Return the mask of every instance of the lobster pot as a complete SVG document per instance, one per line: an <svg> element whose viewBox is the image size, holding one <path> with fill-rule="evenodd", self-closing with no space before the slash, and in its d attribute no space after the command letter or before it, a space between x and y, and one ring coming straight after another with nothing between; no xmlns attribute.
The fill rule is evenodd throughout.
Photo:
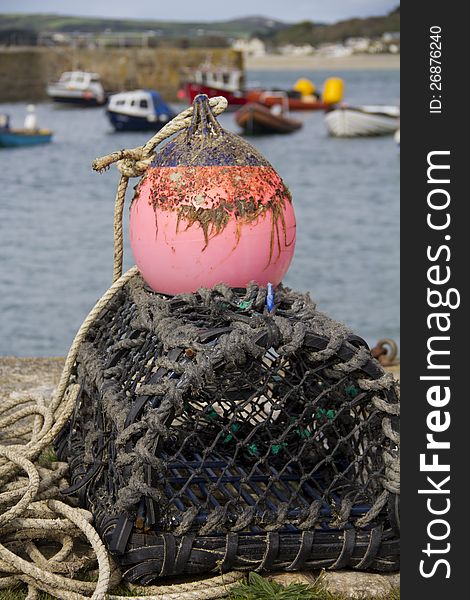
<svg viewBox="0 0 470 600"><path fill-rule="evenodd" d="M371 356L365 342L317 310L309 297L280 287L274 292L274 309L266 309L266 290L253 285L245 289L216 288L172 297L155 293L137 275L119 292L95 322L79 352L72 381L80 384L81 390L74 414L56 442L59 458L70 464L71 486L65 493L77 497L80 505L92 511L97 529L129 582L148 584L164 576L237 570L358 569L389 571L398 569L399 547L397 507L398 407L396 383Z"/></svg>

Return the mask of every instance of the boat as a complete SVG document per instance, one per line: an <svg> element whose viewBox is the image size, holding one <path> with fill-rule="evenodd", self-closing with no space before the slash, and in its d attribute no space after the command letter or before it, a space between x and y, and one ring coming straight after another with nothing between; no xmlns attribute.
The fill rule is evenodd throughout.
<svg viewBox="0 0 470 600"><path fill-rule="evenodd" d="M292 90L260 90L258 89L247 91L246 96L248 102L256 102L270 108L276 105L281 105L285 109L290 111L321 110L327 110L341 101L344 91L344 83L342 79L334 77L330 77L325 80L321 95L317 92L315 86L310 80L303 78L298 79Z"/></svg>
<svg viewBox="0 0 470 600"><path fill-rule="evenodd" d="M52 138L53 132L49 130L40 130L34 131L22 129L10 129L6 130L0 129L0 147L18 147L35 145L49 143Z"/></svg>
<svg viewBox="0 0 470 600"><path fill-rule="evenodd" d="M108 105L106 111L108 118L116 131L158 131L176 115L166 102L164 102L159 93L153 90L139 89L139 90L117 93L109 97Z"/></svg>
<svg viewBox="0 0 470 600"><path fill-rule="evenodd" d="M400 128L398 128L395 133L394 136L394 140L399 147L400 147Z"/></svg>
<svg viewBox="0 0 470 600"><path fill-rule="evenodd" d="M392 134L397 130L399 123L400 109L396 106L360 106L356 107L348 106L342 106L333 108L325 113L325 121L329 132L332 136L341 137L375 136Z"/></svg>
<svg viewBox="0 0 470 600"><path fill-rule="evenodd" d="M269 108L275 105L284 104L284 97L287 96L287 108L292 111L302 110L325 110L341 101L344 87L342 79L336 78L329 78L325 81L321 96L316 92L315 87L310 81L303 78L299 79L291 90L270 90L261 88L245 89L243 72L237 69L219 70L206 67L189 72L186 76L183 86L183 95L191 104L198 94L205 94L210 97L223 96L228 100L229 107L236 108L251 103L263 104Z"/></svg>
<svg viewBox="0 0 470 600"><path fill-rule="evenodd" d="M5 114L0 114L0 147L4 148L9 147L18 147L35 145L47 143L51 141L53 133L51 130L43 129L30 129L22 128L12 129L10 126L9 116Z"/></svg>
<svg viewBox="0 0 470 600"><path fill-rule="evenodd" d="M186 71L182 88L183 94L188 102L192 104L196 96L200 94L205 94L210 98L218 96L224 96L227 100L230 107L239 107L247 103L247 99L244 90L244 76L243 71L236 69L216 69L206 65L193 71Z"/></svg>
<svg viewBox="0 0 470 600"><path fill-rule="evenodd" d="M72 71L63 73L58 81L47 84L47 95L55 102L86 106L97 106L105 104L106 100L106 95L98 74L96 73L80 71Z"/></svg>
<svg viewBox="0 0 470 600"><path fill-rule="evenodd" d="M248 103L237 111L235 115L235 121L243 130L245 134L249 135L272 134L281 134L290 133L301 128L303 124L301 121L291 119L281 114L277 114L265 106L255 103Z"/></svg>
<svg viewBox="0 0 470 600"><path fill-rule="evenodd" d="M287 94L288 102L288 109L291 111L296 111L325 110L331 106L316 96L309 98L304 98L301 94L294 91L282 92ZM269 108L273 106L282 104L278 90L252 90L246 93L247 102L261 104Z"/></svg>

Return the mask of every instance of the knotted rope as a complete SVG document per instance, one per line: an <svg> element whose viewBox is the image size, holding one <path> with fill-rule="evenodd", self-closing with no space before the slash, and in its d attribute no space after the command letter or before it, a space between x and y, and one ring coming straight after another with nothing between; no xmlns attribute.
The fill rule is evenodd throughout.
<svg viewBox="0 0 470 600"><path fill-rule="evenodd" d="M0 589L6 589L21 581L28 586L27 600L37 600L39 589L64 600L124 600L128 597L108 593L120 582L120 573L111 562L105 547L92 525L92 515L89 511L69 506L60 501L60 489L68 485L65 477L69 467L64 463L55 462L46 467L41 465L40 455L50 446L73 412L80 389L71 376L80 346L97 317L120 289L138 273L137 267L132 267L122 276L122 215L129 178L142 175L151 163L157 145L165 139L187 127L190 123L193 107L182 112L163 128L142 147L119 151L98 159L93 164L94 170L101 171L116 162L121 174L116 196L114 223L114 257L113 284L98 301L83 322L70 347L58 385L50 401L40 394L15 395L0 402L0 505L2 512L0 519ZM146 600L203 600L227 596L229 589L243 576L238 573L229 573L221 576L187 584L128 589ZM62 545L52 556L46 557L37 545L37 539ZM81 569L92 569L97 566L97 582L82 581L73 576ZM209 100L214 114L220 114L228 105L224 97ZM31 561L22 558L25 553Z"/></svg>

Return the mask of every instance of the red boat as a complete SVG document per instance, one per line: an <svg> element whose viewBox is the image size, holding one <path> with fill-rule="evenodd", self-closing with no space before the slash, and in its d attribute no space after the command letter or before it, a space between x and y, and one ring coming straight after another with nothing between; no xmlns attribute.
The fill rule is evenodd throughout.
<svg viewBox="0 0 470 600"><path fill-rule="evenodd" d="M231 107L239 107L247 103L247 99L243 90L243 72L239 70L220 70L203 68L192 72L190 76L184 81L183 88L187 100L191 105L197 94L205 94L209 97L224 96Z"/></svg>
<svg viewBox="0 0 470 600"><path fill-rule="evenodd" d="M249 103L259 103L269 108L275 105L281 105L287 110L293 111L302 110L326 110L341 100L343 91L343 81L336 78L329 78L325 82L321 98L314 93L314 86L307 80L300 80L296 83L305 82L312 88L305 93L305 89L284 91L259 89L245 89L243 72L239 70L220 70L208 68L201 68L190 73L186 78L183 88L187 100L191 103L198 94L205 94L210 97L223 96L228 100L229 105L236 108Z"/></svg>

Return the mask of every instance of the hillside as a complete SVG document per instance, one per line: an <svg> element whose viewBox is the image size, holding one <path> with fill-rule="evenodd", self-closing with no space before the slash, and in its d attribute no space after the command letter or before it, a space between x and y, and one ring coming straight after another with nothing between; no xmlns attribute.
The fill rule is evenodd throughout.
<svg viewBox="0 0 470 600"><path fill-rule="evenodd" d="M64 33L79 32L95 34L107 31L134 33L155 32L161 39L182 38L197 38L215 36L221 39L258 36L273 46L285 44L302 44L309 43L313 45L325 42L341 42L350 37L379 37L385 32L400 31L400 11L399 7L386 16L350 19L331 24L316 23L309 21L293 24L288 24L277 20L259 16L248 17L216 22L187 22L127 19L117 19L64 16L49 14L0 14L0 31L29 30L36 32L51 32Z"/></svg>
<svg viewBox="0 0 470 600"><path fill-rule="evenodd" d="M0 30L27 30L55 32L72 32L76 31L94 33L110 30L114 32L138 32L157 31L160 35L169 37L206 35L222 35L234 37L249 36L254 34L269 35L288 26L283 23L270 18L258 17L249 17L217 22L188 22L129 19L119 19L64 16L49 14L0 14Z"/></svg>
<svg viewBox="0 0 470 600"><path fill-rule="evenodd" d="M286 27L280 30L262 36L273 45L309 43L315 45L322 43L329 43L342 42L351 37L363 37L372 38L379 37L385 32L393 32L400 31L400 9L399 7L387 15L376 17L348 19L329 25L306 21Z"/></svg>

